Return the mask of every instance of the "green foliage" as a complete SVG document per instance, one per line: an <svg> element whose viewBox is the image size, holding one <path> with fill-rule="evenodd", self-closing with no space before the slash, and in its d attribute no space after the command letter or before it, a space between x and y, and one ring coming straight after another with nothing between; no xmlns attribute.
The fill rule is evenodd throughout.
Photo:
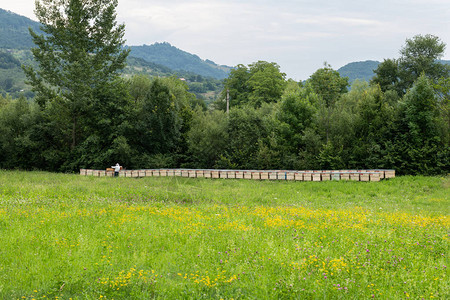
<svg viewBox="0 0 450 300"><path fill-rule="evenodd" d="M256 108L261 107L263 103L270 103L277 102L282 95L286 86L285 74L281 72L278 64L261 61L251 64L247 67L241 64L231 71L229 77L225 80L224 89L218 102L216 108L225 110L226 105L225 99L228 91L230 99L230 107L250 105Z"/></svg>
<svg viewBox="0 0 450 300"><path fill-rule="evenodd" d="M428 34L426 35L417 35L410 39L406 40L405 44L400 51L401 57L397 60L389 59L380 64L375 71L376 75L372 82L380 85L383 91L392 90L396 91L401 96L406 94L407 90L411 88L415 82L423 73L434 82L438 81L442 77L447 78L450 74L450 66L438 60L444 55L446 45L438 37Z"/></svg>

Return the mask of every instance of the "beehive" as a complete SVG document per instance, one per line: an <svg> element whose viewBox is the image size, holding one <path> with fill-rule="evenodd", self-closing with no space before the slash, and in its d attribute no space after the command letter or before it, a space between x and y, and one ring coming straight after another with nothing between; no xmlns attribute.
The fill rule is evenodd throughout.
<svg viewBox="0 0 450 300"><path fill-rule="evenodd" d="M258 171L252 171L252 179L257 180L261 179L261 173Z"/></svg>
<svg viewBox="0 0 450 300"><path fill-rule="evenodd" d="M327 172L326 173L322 172L321 175L321 180L324 181L330 181L331 179L331 174Z"/></svg>
<svg viewBox="0 0 450 300"><path fill-rule="evenodd" d="M360 181L362 181L366 182L370 181L370 174L365 172L361 172L363 173L360 173Z"/></svg>
<svg viewBox="0 0 450 300"><path fill-rule="evenodd" d="M264 180L268 180L270 177L270 173L268 172L262 171L257 172L259 173L259 177L258 179Z"/></svg>
<svg viewBox="0 0 450 300"><path fill-rule="evenodd" d="M305 175L301 172L295 172L294 175L294 179L297 181L302 181L304 180L303 175Z"/></svg>
<svg viewBox="0 0 450 300"><path fill-rule="evenodd" d="M242 172L244 173L244 179L252 179L252 172L250 171L246 171Z"/></svg>
<svg viewBox="0 0 450 300"><path fill-rule="evenodd" d="M375 182L380 181L380 173L378 172L374 173L370 173L369 175L370 177L370 181L374 181Z"/></svg>
<svg viewBox="0 0 450 300"><path fill-rule="evenodd" d="M231 179L235 179L236 177L236 171L230 170L228 171L227 172L227 178Z"/></svg>
<svg viewBox="0 0 450 300"><path fill-rule="evenodd" d="M360 179L360 173L355 172L351 172L353 173L350 173L350 180L357 181L361 180Z"/></svg>
<svg viewBox="0 0 450 300"><path fill-rule="evenodd" d="M321 181L321 173L314 172L312 175L312 181Z"/></svg>

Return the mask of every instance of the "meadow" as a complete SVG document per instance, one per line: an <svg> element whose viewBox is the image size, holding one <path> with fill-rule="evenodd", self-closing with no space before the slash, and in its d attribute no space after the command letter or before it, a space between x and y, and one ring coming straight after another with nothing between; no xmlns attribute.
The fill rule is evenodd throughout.
<svg viewBox="0 0 450 300"><path fill-rule="evenodd" d="M0 171L0 299L311 299L449 299L450 181L450 177L399 177L379 182L299 182L167 177L129 178L90 177L40 172Z"/></svg>

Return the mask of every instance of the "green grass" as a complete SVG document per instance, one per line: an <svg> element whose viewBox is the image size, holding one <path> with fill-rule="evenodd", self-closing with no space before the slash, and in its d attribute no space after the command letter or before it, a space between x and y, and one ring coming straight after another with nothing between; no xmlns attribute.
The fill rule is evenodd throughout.
<svg viewBox="0 0 450 300"><path fill-rule="evenodd" d="M299 182L172 178L99 178L39 172L0 171L0 299L42 298L83 299L143 299L156 298L179 299L297 299L302 298L341 299L388 298L449 298L448 260L449 238L450 181L448 177L400 177L380 182Z"/></svg>

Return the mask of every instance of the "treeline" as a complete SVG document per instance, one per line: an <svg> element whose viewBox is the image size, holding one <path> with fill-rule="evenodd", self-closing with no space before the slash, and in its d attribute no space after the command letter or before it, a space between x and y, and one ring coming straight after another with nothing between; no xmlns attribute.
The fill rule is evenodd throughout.
<svg viewBox="0 0 450 300"><path fill-rule="evenodd" d="M449 171L449 132L448 81L446 100L437 85L424 75L420 76L402 98L391 92L383 92L378 85L371 86L365 82L356 82L349 93L345 91L345 81L335 71L327 67L319 70L304 84L282 80L284 86L277 101L257 100L253 90L248 96L249 103L234 104L228 114L220 109L204 110L195 96L187 91L187 85L176 78L150 78L139 75L128 81L119 79L99 94L79 121L76 145L72 145L72 125L63 106L53 105L42 109L38 104L22 99L0 99L0 162L2 168L39 169L54 171L74 171L80 168L104 168L118 162L129 168L155 168L172 167L254 169L347 169L394 168L401 174L441 174ZM321 91L315 84L327 80L342 80L334 90ZM326 97L333 93L338 97L327 102Z"/></svg>

